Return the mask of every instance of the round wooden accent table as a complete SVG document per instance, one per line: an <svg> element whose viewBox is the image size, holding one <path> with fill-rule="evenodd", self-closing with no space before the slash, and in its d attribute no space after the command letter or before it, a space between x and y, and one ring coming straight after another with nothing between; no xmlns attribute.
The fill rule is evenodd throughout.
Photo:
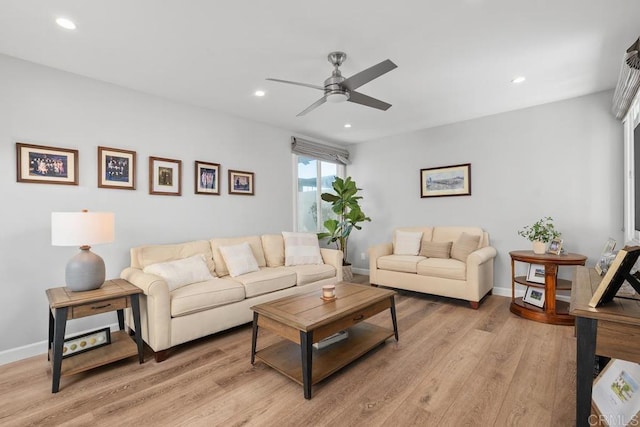
<svg viewBox="0 0 640 427"><path fill-rule="evenodd" d="M558 266L584 266L587 259L584 255L569 253L560 255L548 254L536 254L530 250L510 251L512 276L512 300L509 311L524 318L545 323L563 325L574 325L574 317L569 314L569 303L556 300L556 289L571 290L572 281L564 279L557 279ZM533 305L523 302L522 298L515 298L515 292L516 284L526 286L545 288L545 308L539 308ZM545 269L544 284L527 281L527 276L515 276L515 262L520 262L544 265Z"/></svg>

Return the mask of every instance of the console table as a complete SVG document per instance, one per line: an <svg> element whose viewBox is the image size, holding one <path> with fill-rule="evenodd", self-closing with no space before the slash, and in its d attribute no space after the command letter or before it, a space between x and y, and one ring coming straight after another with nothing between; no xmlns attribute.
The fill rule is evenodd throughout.
<svg viewBox="0 0 640 427"><path fill-rule="evenodd" d="M569 304L563 301L556 301L556 289L572 290L572 282L564 279L557 279L558 266L583 266L588 258L583 255L570 253L561 255L549 254L536 254L530 250L510 251L512 275L512 301L510 307L510 311L517 315L528 319L546 323L562 325L574 325L574 317L569 314ZM516 283L523 286L545 288L545 305L544 309L523 302L522 298L515 298ZM529 282L526 276L515 276L515 262L545 265L545 275L544 284Z"/></svg>
<svg viewBox="0 0 640 427"><path fill-rule="evenodd" d="M583 267L578 267L575 272L574 283L571 294L570 314L576 317L577 354L576 385L576 426L592 426L594 419L591 415L592 388L595 355L626 360L640 364L640 301L618 298L597 308L589 307L589 301L602 279L594 270Z"/></svg>

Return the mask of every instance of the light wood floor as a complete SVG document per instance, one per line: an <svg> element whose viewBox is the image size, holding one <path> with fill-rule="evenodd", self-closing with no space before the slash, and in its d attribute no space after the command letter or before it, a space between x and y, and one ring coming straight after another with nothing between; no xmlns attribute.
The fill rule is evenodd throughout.
<svg viewBox="0 0 640 427"><path fill-rule="evenodd" d="M62 379L60 393L51 394L51 374L45 354L0 367L0 426L44 425L93 426L133 425L138 426L237 426L241 425L262 426L411 426L575 426L575 375L576 345L572 327L547 325L519 318L509 312L509 298L490 295L477 310L471 310L465 302L401 292L396 299L400 338L399 344L391 339L361 359L315 386L312 400L304 400L302 387L259 362L253 368L250 363L251 327L245 326L179 347L166 361L158 364L148 355L142 366L134 358ZM380 313L369 321L390 327L389 313ZM264 330L258 340L259 348L277 339Z"/></svg>

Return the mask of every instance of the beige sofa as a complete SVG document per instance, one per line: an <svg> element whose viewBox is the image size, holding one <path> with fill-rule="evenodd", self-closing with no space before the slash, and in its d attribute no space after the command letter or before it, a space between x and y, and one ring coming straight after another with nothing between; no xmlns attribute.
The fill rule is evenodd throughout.
<svg viewBox="0 0 640 427"><path fill-rule="evenodd" d="M131 265L122 271L121 277L142 289L143 293L140 300L142 337L155 353L156 361L165 360L169 349L180 344L249 322L254 318L250 307L273 299L320 289L323 285L336 283L342 280L342 251L319 248L323 264L285 266L285 249L283 235L268 235L193 241L179 244L143 246L130 249ZM194 283L171 290L167 281L158 275L144 272L145 268L177 260L183 260L203 254L210 274L216 278ZM251 272L232 278L219 248L244 243L248 243L260 270ZM130 309L126 317L127 327L134 329Z"/></svg>
<svg viewBox="0 0 640 427"><path fill-rule="evenodd" d="M369 249L370 269L370 280L372 284L465 300L476 310L484 296L492 292L493 286L493 265L497 252L490 244L488 233L477 227L413 227L395 229L393 242L376 245ZM415 233L421 233L418 251L403 250L401 254L397 254L398 236L415 238ZM451 249L447 255L446 247L451 241Z"/></svg>

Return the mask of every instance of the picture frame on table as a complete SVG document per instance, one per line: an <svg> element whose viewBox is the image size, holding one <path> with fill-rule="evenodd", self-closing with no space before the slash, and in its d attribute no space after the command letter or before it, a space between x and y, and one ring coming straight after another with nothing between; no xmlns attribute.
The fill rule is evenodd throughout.
<svg viewBox="0 0 640 427"><path fill-rule="evenodd" d="M420 176L421 198L433 197L462 196L471 195L471 163L455 165L431 168L424 168L420 170Z"/></svg>
<svg viewBox="0 0 640 427"><path fill-rule="evenodd" d="M615 248L617 243L615 239L609 238L605 243L599 259L595 266L595 269L598 274L601 275L605 274L614 258L615 258L615 254L613 252Z"/></svg>
<svg viewBox="0 0 640 427"><path fill-rule="evenodd" d="M98 146L98 187L103 188L132 190L136 190L136 152L128 150Z"/></svg>
<svg viewBox="0 0 640 427"><path fill-rule="evenodd" d="M200 161L195 161L195 194L216 195L220 195L220 164Z"/></svg>
<svg viewBox="0 0 640 427"><path fill-rule="evenodd" d="M533 305L540 308L544 308L545 298L545 290L546 289L532 286L528 286L526 290L525 294L523 298L523 302Z"/></svg>
<svg viewBox="0 0 640 427"><path fill-rule="evenodd" d="M107 345L111 344L110 328L106 327L98 330L64 339L62 359L69 357L92 350Z"/></svg>
<svg viewBox="0 0 640 427"><path fill-rule="evenodd" d="M28 183L56 184L69 185L78 185L79 181L79 167L78 150L30 144L16 142L16 149L17 171L17 182Z"/></svg>
<svg viewBox="0 0 640 427"><path fill-rule="evenodd" d="M545 282L545 266L541 264L530 264L526 280L529 282L544 284Z"/></svg>
<svg viewBox="0 0 640 427"><path fill-rule="evenodd" d="M229 182L228 186L229 190L229 194L240 195L255 195L254 188L255 185L254 180L254 173L245 171L233 170L228 170L228 178Z"/></svg>
<svg viewBox="0 0 640 427"><path fill-rule="evenodd" d="M158 195L181 196L181 171L182 161L173 159L155 157L149 156L149 194Z"/></svg>
<svg viewBox="0 0 640 427"><path fill-rule="evenodd" d="M553 238L555 239L552 239L547 250L547 253L558 255L562 254L562 250L563 240L558 238Z"/></svg>

